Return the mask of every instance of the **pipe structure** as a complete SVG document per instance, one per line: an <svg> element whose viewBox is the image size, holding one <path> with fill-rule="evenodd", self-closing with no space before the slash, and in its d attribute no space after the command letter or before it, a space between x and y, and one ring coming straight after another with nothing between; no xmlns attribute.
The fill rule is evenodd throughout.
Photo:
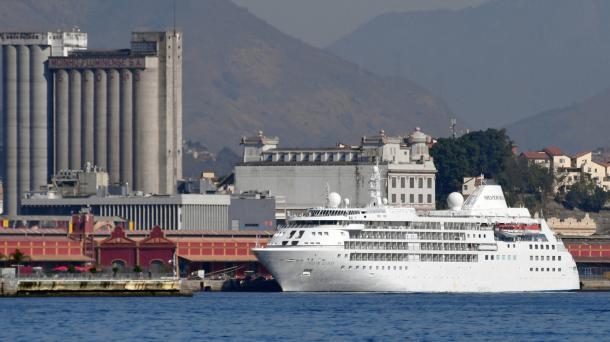
<svg viewBox="0 0 610 342"><path fill-rule="evenodd" d="M30 163L30 183L32 190L39 190L41 186L46 186L49 172L48 167L49 150L48 141L49 123L48 98L47 72L45 69L45 62L48 58L50 53L50 47L35 45L30 47L30 99L31 121L30 144L31 148L30 155L31 158Z"/></svg>
<svg viewBox="0 0 610 342"><path fill-rule="evenodd" d="M82 89L81 110L82 119L81 152L81 157L83 165L88 162L95 163L94 148L94 75L92 70L87 69L82 72L82 80L81 85Z"/></svg>
<svg viewBox="0 0 610 342"><path fill-rule="evenodd" d="M55 173L60 170L64 170L70 168L69 159L69 140L70 136L69 103L69 75L66 70L60 69L55 74L55 91L56 95L55 104L55 147L56 145L55 154L56 161L54 169Z"/></svg>
<svg viewBox="0 0 610 342"><path fill-rule="evenodd" d="M17 49L17 103L18 125L18 162L17 166L18 184L18 203L25 192L30 191L30 127L31 123L30 116L30 51L28 46L24 45L20 45Z"/></svg>
<svg viewBox="0 0 610 342"><path fill-rule="evenodd" d="M127 184L129 189L133 188L133 102L133 75L131 71L127 69L122 69L120 73L120 158L120 179Z"/></svg>
<svg viewBox="0 0 610 342"><path fill-rule="evenodd" d="M80 169L83 167L81 159L82 152L81 149L81 130L82 126L81 113L81 74L78 70L74 69L70 71L70 87L69 96L70 104L69 109L70 123L70 129L69 141L70 145L69 154L70 158L69 169Z"/></svg>
<svg viewBox="0 0 610 342"><path fill-rule="evenodd" d="M18 140L17 127L18 123L17 116L17 50L15 46L7 45L2 48L3 54L3 70L2 74L3 82L3 104L2 102L3 112L2 118L3 124L3 143L4 153L3 158L4 176L3 215L13 216L17 214L17 150Z"/></svg>
<svg viewBox="0 0 610 342"><path fill-rule="evenodd" d="M108 145L107 154L108 170L110 181L110 183L116 183L120 181L120 98L120 73L115 69L107 70L107 110L108 114L107 121L107 135Z"/></svg>
<svg viewBox="0 0 610 342"><path fill-rule="evenodd" d="M106 72L102 69L95 70L94 93L94 160L95 164L106 170L108 169L107 156L107 147L108 145L107 134L107 77Z"/></svg>
<svg viewBox="0 0 610 342"><path fill-rule="evenodd" d="M159 95L158 76L158 69L152 66L143 70L139 69L134 72L134 107L135 113L134 118L134 151L135 155L134 170L134 189L143 191L147 193L159 193L160 187L159 170L160 166L159 155L159 112L158 99Z"/></svg>

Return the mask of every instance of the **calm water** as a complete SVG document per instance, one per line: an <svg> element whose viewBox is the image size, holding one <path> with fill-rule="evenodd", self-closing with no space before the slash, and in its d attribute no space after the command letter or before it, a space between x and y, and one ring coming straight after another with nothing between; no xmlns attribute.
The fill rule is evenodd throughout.
<svg viewBox="0 0 610 342"><path fill-rule="evenodd" d="M347 341L428 340L502 340L506 341L573 340L608 341L610 337L610 292L593 293L558 293L471 295L429 294L369 294L201 293L189 298L22 298L0 299L0 341L69 341L156 340L173 341L194 340L203 341L236 340L252 341L319 340Z"/></svg>

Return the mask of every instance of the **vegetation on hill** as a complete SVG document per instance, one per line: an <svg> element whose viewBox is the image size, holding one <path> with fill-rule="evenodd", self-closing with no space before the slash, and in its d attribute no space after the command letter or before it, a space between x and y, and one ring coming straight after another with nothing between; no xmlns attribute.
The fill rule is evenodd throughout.
<svg viewBox="0 0 610 342"><path fill-rule="evenodd" d="M610 198L610 193L597 186L593 180L589 177L580 177L578 181L571 186L566 194L560 194L556 197L556 201L563 204L565 208L570 209L578 208L586 212L599 212Z"/></svg>
<svg viewBox="0 0 610 342"><path fill-rule="evenodd" d="M458 138L442 138L432 147L430 152L434 159L438 171L436 184L438 207L446 207L446 198L451 192L460 191L464 177L476 176L482 174L488 179L492 178L503 188L508 204L512 206L525 206L532 210L537 210L542 208L545 198L552 192L553 176L547 169L536 165L530 165L527 160L513 155L512 150L513 144L505 130L487 129L466 134Z"/></svg>

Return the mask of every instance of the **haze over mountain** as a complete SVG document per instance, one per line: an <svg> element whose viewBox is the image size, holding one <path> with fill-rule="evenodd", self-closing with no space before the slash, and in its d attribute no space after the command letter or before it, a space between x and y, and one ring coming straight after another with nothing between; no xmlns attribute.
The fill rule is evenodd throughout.
<svg viewBox="0 0 610 342"><path fill-rule="evenodd" d="M496 0L474 8L386 14L377 17L328 47L330 51L381 75L404 76L426 87L442 97L457 114L477 128L502 126L549 109L568 105L592 96L610 85L610 1L598 0Z"/></svg>
<svg viewBox="0 0 610 342"><path fill-rule="evenodd" d="M602 92L584 101L565 107L543 112L508 126L507 130L512 139L518 143L519 150L539 150L548 146L559 146L568 153L575 153L600 147L610 147L610 142L608 132L610 132L610 87Z"/></svg>
<svg viewBox="0 0 610 342"><path fill-rule="evenodd" d="M261 129L268 135L279 135L283 146L298 145L306 146L333 145L339 140L350 143L358 143L361 135L375 133L382 128L393 134L403 134L421 125L424 131L438 135L447 135L449 122L453 116L443 102L433 96L425 89L407 80L394 78L383 78L370 73L323 50L314 48L286 35L229 1L221 0L185 0L177 2L177 26L184 31L184 83L183 90L185 139L199 142L214 153L226 145L236 151L241 135L250 135ZM166 29L172 27L172 1L154 0L103 0L94 1L62 0L50 1L10 0L4 1L0 19L0 30L45 30L68 29L75 25L89 33L89 47L94 48L119 48L128 47L131 30Z"/></svg>

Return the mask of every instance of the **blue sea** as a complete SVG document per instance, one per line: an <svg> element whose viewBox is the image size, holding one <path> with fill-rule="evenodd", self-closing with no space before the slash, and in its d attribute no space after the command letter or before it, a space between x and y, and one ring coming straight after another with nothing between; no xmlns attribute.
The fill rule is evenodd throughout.
<svg viewBox="0 0 610 342"><path fill-rule="evenodd" d="M512 294L385 294L287 293L197 293L194 297L48 298L0 298L0 341L234 341L403 341L407 340L444 341L610 341L610 292L587 292Z"/></svg>

